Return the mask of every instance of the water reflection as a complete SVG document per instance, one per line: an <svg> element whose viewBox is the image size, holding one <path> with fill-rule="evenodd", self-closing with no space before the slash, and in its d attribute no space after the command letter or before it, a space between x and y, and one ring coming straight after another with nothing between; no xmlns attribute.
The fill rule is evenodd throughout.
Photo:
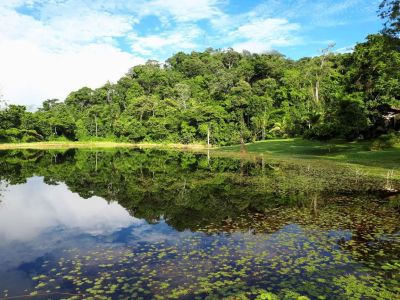
<svg viewBox="0 0 400 300"><path fill-rule="evenodd" d="M41 235L52 230L57 230L65 232L73 231L75 234L80 233L85 233L93 235L102 235L111 233L123 227L127 227L134 222L139 222L139 220L134 218L122 207L116 202L108 203L99 197L92 197L83 201L79 195L71 192L65 184L61 183L50 188L43 182L43 178L39 177L35 177L29 179L24 185L9 186L3 193L3 200L0 211L0 247L13 242L29 242L36 239Z"/></svg>
<svg viewBox="0 0 400 300"><path fill-rule="evenodd" d="M26 151L0 152L0 180L8 186L1 191L0 220L0 296L26 296L55 299L62 298L138 298L149 299L160 298L187 299L212 297L255 298L274 294L294 300L301 295L314 299L327 296L340 299L369 297L392 300L398 296L400 243L398 206L393 205L400 183L392 179L390 191L386 189L388 179L364 174L354 175L353 169L333 164L306 161L288 162L269 159L242 160L215 158L187 153L125 150L113 152L71 151L63 152Z"/></svg>

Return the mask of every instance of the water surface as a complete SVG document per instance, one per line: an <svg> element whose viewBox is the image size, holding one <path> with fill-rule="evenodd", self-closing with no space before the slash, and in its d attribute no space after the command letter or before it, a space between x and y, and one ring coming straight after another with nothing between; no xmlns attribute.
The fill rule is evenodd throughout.
<svg viewBox="0 0 400 300"><path fill-rule="evenodd" d="M66 151L0 151L0 298L25 297L40 299L127 299L230 299L298 299L302 296L312 299L400 299L400 224L400 199L397 193L400 183L387 176L373 176L353 166L336 165L329 162L295 160L288 162L266 157L234 159L179 152L125 150L111 151L70 150Z"/></svg>

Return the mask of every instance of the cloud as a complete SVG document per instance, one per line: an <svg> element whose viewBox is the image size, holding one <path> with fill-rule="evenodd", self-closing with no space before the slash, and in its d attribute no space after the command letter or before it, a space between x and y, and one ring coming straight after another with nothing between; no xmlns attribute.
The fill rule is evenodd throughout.
<svg viewBox="0 0 400 300"><path fill-rule="evenodd" d="M275 18L270 18L266 19L255 20L240 26L234 31L230 33L230 36L234 41L241 40L240 42L234 44L233 48L239 51L244 50L248 50L252 52L262 52L270 50L275 46L290 46L299 43L299 38L294 35L300 28L300 24L292 23L285 19Z"/></svg>
<svg viewBox="0 0 400 300"><path fill-rule="evenodd" d="M168 16L172 17L175 21L180 22L191 22L200 20L205 19L211 19L215 17L223 14L219 7L223 2L220 0L193 0L187 1L165 0L150 0L152 1L142 2L141 8L140 15L147 15Z"/></svg>
<svg viewBox="0 0 400 300"><path fill-rule="evenodd" d="M356 45L354 43L353 45L345 46L347 47L342 47L338 49L337 49L333 52L340 54L351 53L353 52Z"/></svg>
<svg viewBox="0 0 400 300"><path fill-rule="evenodd" d="M129 67L145 62L108 44L91 44L57 52L49 51L29 42L17 41L0 42L0 64L2 68L0 75L0 82L3 87L3 93L6 100L10 100L14 103L39 105L44 100L50 98L64 99L70 92L84 86L97 87L103 85L107 80L116 81L125 73Z"/></svg>
<svg viewBox="0 0 400 300"><path fill-rule="evenodd" d="M120 16L114 16L106 12L87 11L84 15L82 12L71 16L64 16L54 17L44 20L38 20L30 16L18 13L13 10L0 8L0 16L4 27L8 29L0 32L0 40L19 40L28 41L41 47L55 49L63 49L93 42L105 41L109 38L122 36L130 30L137 19Z"/></svg>
<svg viewBox="0 0 400 300"><path fill-rule="evenodd" d="M114 16L107 12L85 10L78 12L73 16L63 15L37 18L19 13L13 8L0 5L0 18L2 22L2 27L8 29L0 31L0 82L5 99L13 103L38 105L47 98L57 98L64 99L68 93L83 86L89 86L93 88L100 86L108 80L116 82L131 66L144 62L144 60L120 49L116 45L115 39L126 34L137 20L131 17L119 16Z"/></svg>
<svg viewBox="0 0 400 300"><path fill-rule="evenodd" d="M122 36L130 30L135 20L129 20L125 17L121 16L114 16L108 13L89 12L84 15L65 18L59 18L52 20L47 23L48 30L57 38L61 38L67 42L77 43L82 42L86 43L92 41L103 40L109 37L117 37Z"/></svg>
<svg viewBox="0 0 400 300"><path fill-rule="evenodd" d="M367 6L364 0L320 0L316 1L302 0L288 0L284 1L278 0L265 0L250 11L242 14L248 18L258 18L262 17L285 18L296 22L300 20L304 23L314 27L329 27L347 24L347 23L365 19L365 15L359 12L369 11L373 6L376 12L380 0L370 0Z"/></svg>
<svg viewBox="0 0 400 300"><path fill-rule="evenodd" d="M0 212L0 247L17 241L22 242L28 242L34 240L41 235L55 228L61 228L65 231L71 230L77 233L84 233L92 235L103 235L112 233L120 229L142 221L133 217L122 207L116 202L108 203L103 199L99 197L93 197L89 199L83 199L77 194L71 192L65 184L50 187L43 183L43 178L30 178L27 183L23 185L11 186L7 188Z"/></svg>
<svg viewBox="0 0 400 300"><path fill-rule="evenodd" d="M132 52L151 58L167 57L176 52L184 50L195 50L199 45L198 40L204 33L201 29L193 25L188 25L184 26L179 26L172 31L168 31L155 35L139 36L138 34L134 33L129 36L132 46Z"/></svg>

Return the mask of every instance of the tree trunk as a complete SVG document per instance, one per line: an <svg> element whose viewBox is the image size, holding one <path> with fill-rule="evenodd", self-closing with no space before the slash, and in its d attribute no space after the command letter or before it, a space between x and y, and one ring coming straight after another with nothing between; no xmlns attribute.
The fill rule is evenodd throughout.
<svg viewBox="0 0 400 300"><path fill-rule="evenodd" d="M208 126L207 131L207 147L210 148L210 130Z"/></svg>
<svg viewBox="0 0 400 300"><path fill-rule="evenodd" d="M320 84L319 80L317 80L315 86L315 100L317 105L319 105L320 100L319 95L319 90Z"/></svg>
<svg viewBox="0 0 400 300"><path fill-rule="evenodd" d="M111 90L108 90L107 93L107 103L110 104L111 102Z"/></svg>
<svg viewBox="0 0 400 300"><path fill-rule="evenodd" d="M97 121L97 117L95 114L95 133L96 139L98 136L98 126Z"/></svg>
<svg viewBox="0 0 400 300"><path fill-rule="evenodd" d="M245 125L244 114L245 113L241 112L240 125L240 139L241 147L244 148L244 131Z"/></svg>
<svg viewBox="0 0 400 300"><path fill-rule="evenodd" d="M266 136L266 123L264 118L263 122L262 133L262 140L265 140Z"/></svg>
<svg viewBox="0 0 400 300"><path fill-rule="evenodd" d="M95 172L97 172L98 168L98 153L96 150L95 157Z"/></svg>

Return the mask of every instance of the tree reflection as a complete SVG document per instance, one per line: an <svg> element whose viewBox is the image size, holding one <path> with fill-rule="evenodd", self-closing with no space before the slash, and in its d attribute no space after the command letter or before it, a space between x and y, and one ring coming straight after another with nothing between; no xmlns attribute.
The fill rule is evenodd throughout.
<svg viewBox="0 0 400 300"><path fill-rule="evenodd" d="M149 222L154 223L162 219L178 230L197 230L211 224L218 226L247 214L263 214L272 209L279 208L281 212L296 207L308 207L310 216L315 220L323 218L326 204L334 203L335 198L346 195L348 199L381 192L387 184L387 180L364 175L354 178L352 171L335 165L316 164L309 161L291 162L267 159L263 156L249 160L244 156L238 159L211 157L209 152L205 155L170 151L143 150L95 151L69 149L65 151L35 151L31 150L0 152L0 179L11 184L23 183L32 176L43 176L46 184L65 183L71 191L78 193L83 198L98 196L110 201L116 201L136 217L145 219ZM391 180L391 186L399 186L398 182ZM280 222L276 222L276 229L280 227Z"/></svg>

